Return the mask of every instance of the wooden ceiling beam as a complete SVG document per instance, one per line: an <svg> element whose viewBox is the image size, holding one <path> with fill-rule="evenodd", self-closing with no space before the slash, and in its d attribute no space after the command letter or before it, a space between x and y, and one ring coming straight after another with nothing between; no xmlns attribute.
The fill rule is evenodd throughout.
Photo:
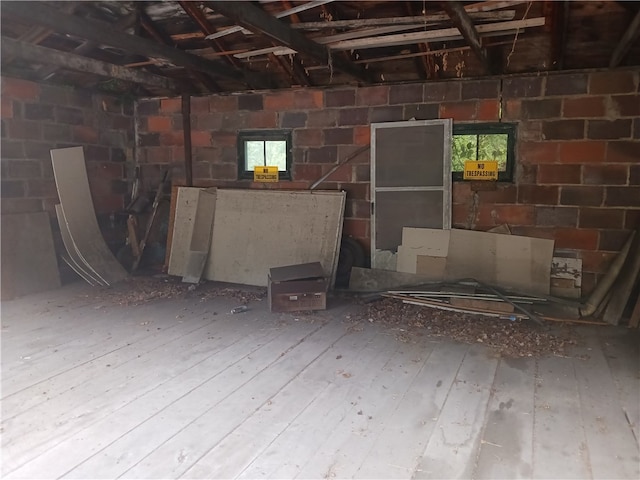
<svg viewBox="0 0 640 480"><path fill-rule="evenodd" d="M302 65L299 58L294 55L289 58L291 58L290 70L292 77L295 78L298 83L303 86L310 86L311 82L310 77ZM300 24L300 19L296 12L290 13L291 24ZM288 0L283 0L282 3L286 10L292 12L294 9ZM276 56L272 56L279 62L283 62L283 68L287 69L286 62L282 56ZM324 3L321 8L325 8Z"/></svg>
<svg viewBox="0 0 640 480"><path fill-rule="evenodd" d="M208 38L208 35L216 32L204 13L195 2L189 1L179 0L178 3L191 19L206 36L205 38L206 42L217 52L221 52L229 50L223 46L219 40ZM242 66L234 57L226 55L222 58L234 68L242 70Z"/></svg>
<svg viewBox="0 0 640 480"><path fill-rule="evenodd" d="M374 48L393 46L435 41L448 41L463 38L457 28L450 28L446 29L431 30L418 32L350 40L330 44L329 47L336 50L342 50ZM545 25L545 17L537 17L528 19L478 25L476 29L481 36L496 34L505 35L514 32L518 29L522 29L541 26Z"/></svg>
<svg viewBox="0 0 640 480"><path fill-rule="evenodd" d="M177 46L168 34L158 27L144 10L143 4L139 4L138 15L141 27L154 39L158 42L173 48L177 48ZM209 92L220 92L222 90L216 81L205 73L195 70L186 68L187 72L198 82ZM150 64L152 65L156 62L150 61Z"/></svg>
<svg viewBox="0 0 640 480"><path fill-rule="evenodd" d="M176 83L167 78L92 59L71 53L56 50L14 40L3 36L0 45L2 56L16 56L32 63L54 65L66 69L93 74L149 86L169 91L177 91Z"/></svg>
<svg viewBox="0 0 640 480"><path fill-rule="evenodd" d="M300 12L324 5L333 1L334 0L313 0L301 5L277 13L273 18L282 18L299 13ZM232 26L234 27L229 27L207 36L207 39L219 38L230 34L242 31L246 33L252 33L241 26Z"/></svg>
<svg viewBox="0 0 640 480"><path fill-rule="evenodd" d="M428 15L414 15L394 17L364 19L342 20L310 22L304 22L290 25L294 29L313 30L346 28L359 28L373 26L398 25L409 24L437 25L451 20L448 14L430 14ZM472 12L468 14L472 20L489 21L505 21L515 19L515 10L505 10L507 11L489 12Z"/></svg>
<svg viewBox="0 0 640 480"><path fill-rule="evenodd" d="M336 58L332 58L328 48L310 40L300 33L292 29L286 24L268 14L262 10L246 2L216 1L214 2L204 2L208 7L222 14L239 25L250 30L268 37L279 44L292 49L299 53L308 55L323 63L332 64L334 68L364 83L370 83L372 78L362 69L349 62Z"/></svg>
<svg viewBox="0 0 640 480"><path fill-rule="evenodd" d="M460 2L456 1L446 1L441 3L442 7L449 16L456 27L470 46L472 50L484 68L488 73L492 73L487 56L486 50L483 46L478 32L472 20Z"/></svg>
<svg viewBox="0 0 640 480"><path fill-rule="evenodd" d="M635 42L640 34L640 11L639 9L625 32L622 36L612 55L609 65L610 68L614 68L620 65L634 42Z"/></svg>
<svg viewBox="0 0 640 480"><path fill-rule="evenodd" d="M94 41L86 40L73 49L72 53L79 55L86 55L98 48L99 45ZM124 30L133 25L136 21L137 17L137 13L132 13L117 21L114 25L115 30ZM42 80L46 80L50 78L59 70L59 66L47 66L40 68L37 72L37 77Z"/></svg>
<svg viewBox="0 0 640 480"><path fill-rule="evenodd" d="M223 77L260 88L268 88L270 84L267 79L260 75L247 73L233 69L221 63L212 61L139 37L121 32L114 31L111 25L88 19L83 19L67 15L52 7L43 3L34 4L23 2L4 2L2 6L2 15L20 19L26 22L46 27L58 32L65 33L85 39L112 46L133 53L149 57L157 56L168 60L176 65L196 70L219 77Z"/></svg>

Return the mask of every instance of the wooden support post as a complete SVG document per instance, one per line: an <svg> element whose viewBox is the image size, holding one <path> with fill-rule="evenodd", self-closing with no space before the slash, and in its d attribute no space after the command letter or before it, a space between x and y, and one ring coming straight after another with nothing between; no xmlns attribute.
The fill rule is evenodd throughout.
<svg viewBox="0 0 640 480"><path fill-rule="evenodd" d="M185 165L185 170L186 186L190 187L193 186L192 153L191 132L191 121L190 123L191 107L190 102L191 96L188 94L182 94L182 107L183 127L184 143Z"/></svg>

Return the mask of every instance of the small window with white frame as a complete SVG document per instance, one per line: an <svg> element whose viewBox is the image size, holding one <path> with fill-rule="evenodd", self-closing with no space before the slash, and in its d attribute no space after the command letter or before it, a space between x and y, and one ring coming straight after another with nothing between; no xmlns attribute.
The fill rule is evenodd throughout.
<svg viewBox="0 0 640 480"><path fill-rule="evenodd" d="M279 179L291 179L291 132L282 130L266 130L262 131L247 131L239 132L238 137L238 158L239 162L238 169L238 174L240 179L253 179L254 167L267 166L277 166L279 173Z"/></svg>

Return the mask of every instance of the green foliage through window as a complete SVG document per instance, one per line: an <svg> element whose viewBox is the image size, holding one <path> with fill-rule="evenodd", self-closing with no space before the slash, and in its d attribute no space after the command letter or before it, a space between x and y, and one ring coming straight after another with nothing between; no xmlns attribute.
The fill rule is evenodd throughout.
<svg viewBox="0 0 640 480"><path fill-rule="evenodd" d="M515 126L508 124L469 124L454 126L452 142L452 170L454 180L461 180L465 161L484 161L493 160L498 161L499 181L511 181L515 143Z"/></svg>

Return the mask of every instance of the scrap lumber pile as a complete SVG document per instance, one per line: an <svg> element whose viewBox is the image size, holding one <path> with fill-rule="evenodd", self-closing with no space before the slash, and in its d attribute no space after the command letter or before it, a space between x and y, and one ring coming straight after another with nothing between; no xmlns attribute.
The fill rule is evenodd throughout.
<svg viewBox="0 0 640 480"><path fill-rule="evenodd" d="M473 313L491 317L503 318L513 320L533 317L537 322L537 316L526 307L536 304L543 304L547 302L546 298L533 296L509 294L503 293L491 287L486 287L472 281L441 286L437 286L421 290L391 290L382 294L383 297L399 299L408 304L426 306L443 310L464 313Z"/></svg>
<svg viewBox="0 0 640 480"><path fill-rule="evenodd" d="M352 331L358 331L367 323L384 325L392 331L398 340L405 342L412 342L416 336L425 335L435 338L446 338L469 344L483 344L503 357L536 357L546 355L565 356L574 354L572 347L578 343L579 337L572 326L565 324L556 324L550 329L532 328L531 321L521 320L505 321L504 319L433 309L426 309L421 306L404 303L391 298L384 298L378 301L366 304L363 309L349 318L353 324Z"/></svg>

